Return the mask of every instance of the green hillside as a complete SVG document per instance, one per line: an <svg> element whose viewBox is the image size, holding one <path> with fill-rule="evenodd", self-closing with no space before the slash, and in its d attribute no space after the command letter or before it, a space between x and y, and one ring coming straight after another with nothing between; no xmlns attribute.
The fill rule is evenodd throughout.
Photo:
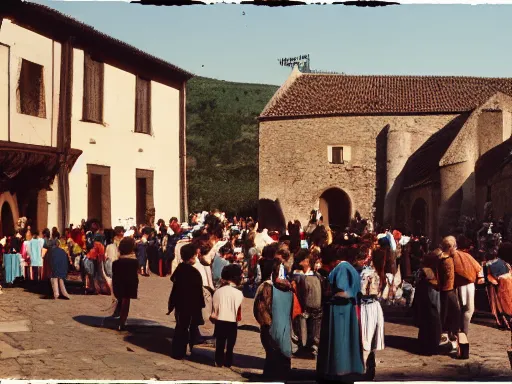
<svg viewBox="0 0 512 384"><path fill-rule="evenodd" d="M228 82L198 77L187 82L187 171L189 211L217 209L223 210L230 214L245 215L254 215L258 198L258 126L257 117L279 87L276 86Z"/></svg>

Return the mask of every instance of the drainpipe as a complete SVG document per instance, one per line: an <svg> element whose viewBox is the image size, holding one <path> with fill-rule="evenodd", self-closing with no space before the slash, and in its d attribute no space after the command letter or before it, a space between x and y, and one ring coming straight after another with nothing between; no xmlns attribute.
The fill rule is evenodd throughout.
<svg viewBox="0 0 512 384"><path fill-rule="evenodd" d="M187 166L186 159L186 82L183 80L180 91L180 109L179 107L180 115L179 137L180 173L180 201L181 221L183 222L188 221L188 201L187 190L186 167Z"/></svg>

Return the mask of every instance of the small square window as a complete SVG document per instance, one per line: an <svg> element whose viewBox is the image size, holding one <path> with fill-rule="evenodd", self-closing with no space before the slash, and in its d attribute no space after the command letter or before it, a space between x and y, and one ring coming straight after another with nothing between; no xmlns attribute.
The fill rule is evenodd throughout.
<svg viewBox="0 0 512 384"><path fill-rule="evenodd" d="M45 92L44 81L44 69L41 65L22 59L20 75L17 92L18 113L42 118L46 118Z"/></svg>
<svg viewBox="0 0 512 384"><path fill-rule="evenodd" d="M331 162L333 164L343 164L344 162L343 151L343 147L332 147L331 149L332 153L332 157Z"/></svg>

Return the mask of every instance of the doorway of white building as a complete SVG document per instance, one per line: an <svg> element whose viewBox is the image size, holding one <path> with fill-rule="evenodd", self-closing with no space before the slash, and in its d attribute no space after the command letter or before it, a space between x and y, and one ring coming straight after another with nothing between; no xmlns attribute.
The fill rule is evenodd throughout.
<svg viewBox="0 0 512 384"><path fill-rule="evenodd" d="M4 202L1 208L0 213L0 238L3 238L5 236L10 236L14 235L15 227L13 214L10 205L6 202Z"/></svg>
<svg viewBox="0 0 512 384"><path fill-rule="evenodd" d="M87 164L88 182L88 204L87 208L88 220L92 219L96 219L101 223L104 228L111 228L111 200L110 185L111 181L110 176L110 168L111 167Z"/></svg>
<svg viewBox="0 0 512 384"><path fill-rule="evenodd" d="M146 199L147 191L147 178L137 177L136 180L136 221L138 225L142 224L146 224L146 220L147 203Z"/></svg>
<svg viewBox="0 0 512 384"><path fill-rule="evenodd" d="M154 209L154 197L153 193L154 183L154 171L150 170L136 169L136 219L137 225L144 224L149 226L154 218L150 217L150 210Z"/></svg>

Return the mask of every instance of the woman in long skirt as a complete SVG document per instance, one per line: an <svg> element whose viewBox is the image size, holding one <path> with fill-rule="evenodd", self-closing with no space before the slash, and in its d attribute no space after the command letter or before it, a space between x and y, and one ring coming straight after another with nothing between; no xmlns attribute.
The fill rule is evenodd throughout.
<svg viewBox="0 0 512 384"><path fill-rule="evenodd" d="M331 245L323 250L322 258L326 252L331 253L335 250L335 259L328 261L328 268L332 269L327 278L332 297L324 305L319 351L317 362L317 376L320 381L339 381L351 376L361 375L365 372L361 345L359 321L357 311L357 301L360 294L361 283L360 276L352 265L346 261L347 255L346 250L336 245ZM323 260L324 266L327 262Z"/></svg>
<svg viewBox="0 0 512 384"><path fill-rule="evenodd" d="M257 290L254 302L254 315L260 326L260 333L261 341L266 353L263 376L274 379L286 379L291 369L291 355L292 351L291 336L291 327L293 303L293 294L291 290L291 285L288 281L279 279L279 269L282 262L275 260L267 260L263 259L261 263L262 276L264 281Z"/></svg>
<svg viewBox="0 0 512 384"><path fill-rule="evenodd" d="M495 317L497 324L502 327L511 329L512 305L512 273L510 265L502 259L507 258L506 254L512 252L512 243L503 243L500 247L497 254L493 253L488 254L488 260L485 265L487 285L486 288L492 313Z"/></svg>
<svg viewBox="0 0 512 384"><path fill-rule="evenodd" d="M419 329L418 334L418 345L420 354L428 356L436 355L438 352L441 335L440 300L437 276L437 263L441 252L439 249L437 254L433 252L427 255L423 259L423 266L418 272L415 292L413 306L415 321Z"/></svg>

